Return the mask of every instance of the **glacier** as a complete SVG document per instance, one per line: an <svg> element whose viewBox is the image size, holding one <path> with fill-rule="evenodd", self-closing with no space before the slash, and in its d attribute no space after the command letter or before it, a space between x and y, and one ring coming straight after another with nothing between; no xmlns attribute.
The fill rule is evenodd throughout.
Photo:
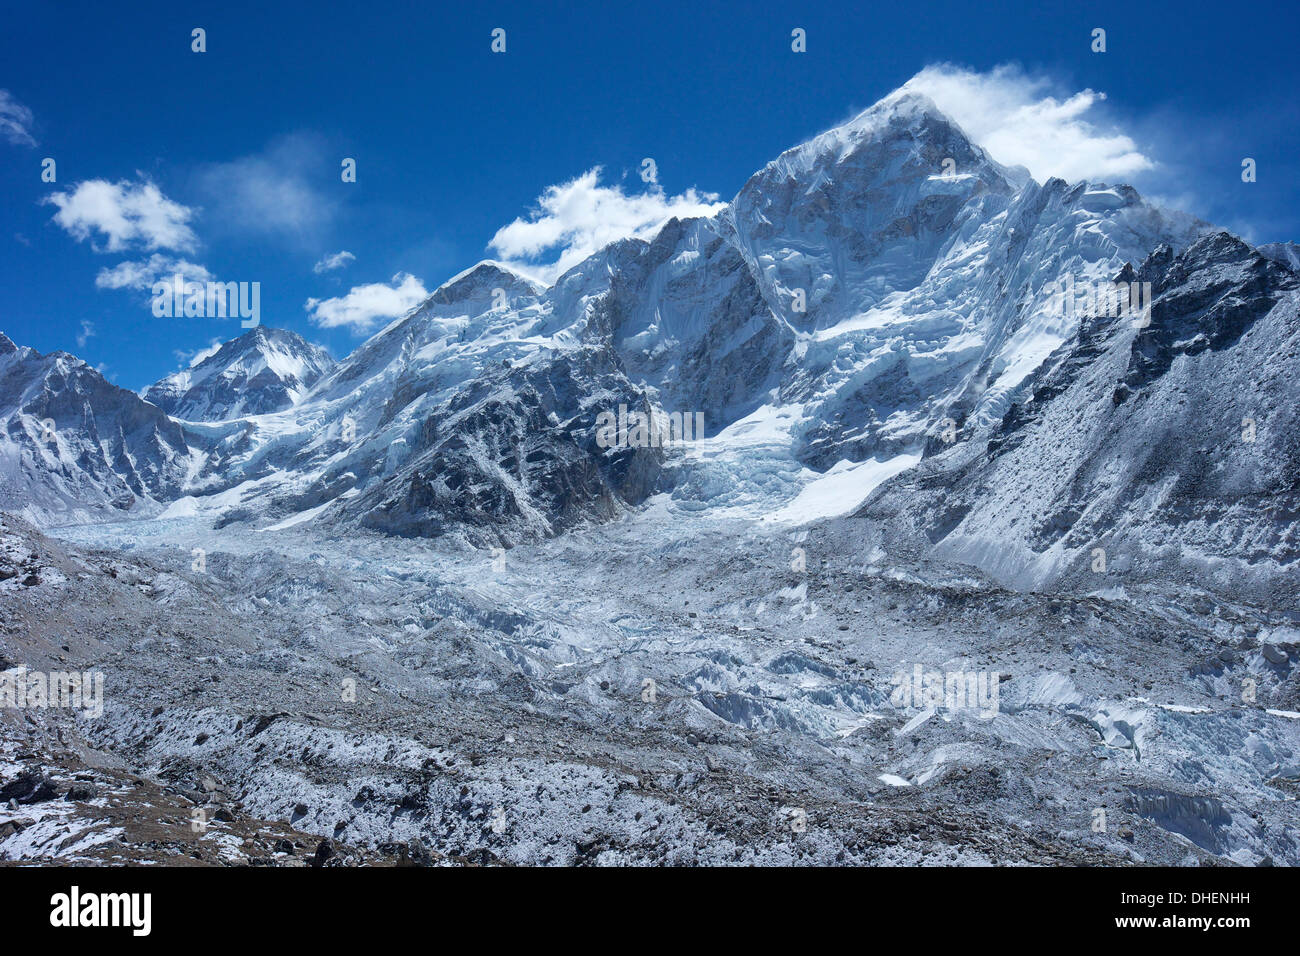
<svg viewBox="0 0 1300 956"><path fill-rule="evenodd" d="M1194 217L1155 206L1126 184L1045 181L1000 164L925 97L904 89L759 169L721 211L608 245L546 285L497 260L473 264L338 361L291 333L258 327L138 395L115 387L67 352L42 355L0 336L0 664L106 670L105 716L7 720L0 772L57 775L53 756L120 790L110 766L129 766L183 805L225 812L211 839L166 838L229 863L249 857L219 836L290 826L289 850L258 849L267 860L302 859L293 842L340 846L336 860L390 857L545 864L1297 864L1300 848L1291 820L1300 782L1300 621L1296 620L1300 281L1291 244L1255 247ZM76 862L141 861L150 851L125 825L114 843L89 809L0 837L0 858L46 858L62 840ZM891 704L891 677L915 669L996 680L997 713ZM649 417L699 414L705 433L680 446L605 442L600 416L622 408ZM1061 307L1060 287L1150 286L1149 320Z"/></svg>

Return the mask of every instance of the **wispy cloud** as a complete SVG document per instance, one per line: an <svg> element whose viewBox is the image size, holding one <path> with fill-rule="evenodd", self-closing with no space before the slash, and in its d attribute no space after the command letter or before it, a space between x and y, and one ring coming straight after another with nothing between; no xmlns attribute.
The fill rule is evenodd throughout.
<svg viewBox="0 0 1300 956"><path fill-rule="evenodd" d="M94 324L88 320L82 320L80 324L80 329L76 336L76 343L79 348L84 348L89 339L96 334Z"/></svg>
<svg viewBox="0 0 1300 956"><path fill-rule="evenodd" d="M1098 108L1106 94L1087 89L1070 93L1062 90L1049 78L1028 74L1017 66L1003 65L983 73L948 64L928 66L905 84L903 89L923 93L998 161L1008 165L1023 165L1040 182L1055 175L1068 181L1124 179L1154 167L1154 160L1143 153L1134 140L1101 114Z"/></svg>
<svg viewBox="0 0 1300 956"><path fill-rule="evenodd" d="M322 328L346 327L357 333L368 331L380 321L395 318L405 314L426 298L429 294L420 279L406 273L400 273L394 276L390 284L376 283L354 287L343 296L325 299L309 298L303 307L309 312L311 321Z"/></svg>
<svg viewBox="0 0 1300 956"><path fill-rule="evenodd" d="M627 194L620 185L600 185L601 167L596 167L568 182L548 187L537 200L537 207L527 220L520 218L497 231L488 246L514 268L549 282L611 242L630 237L649 238L669 219L709 216L724 207L716 194L698 192L693 188L680 195L669 196L656 184L643 193Z"/></svg>
<svg viewBox="0 0 1300 956"><path fill-rule="evenodd" d="M330 271L343 268L355 260L355 256L351 252L344 250L339 252L326 255L313 266L313 270L317 275Z"/></svg>
<svg viewBox="0 0 1300 956"><path fill-rule="evenodd" d="M179 349L173 350L173 355L182 368L194 368L221 349L224 342L218 338L213 338L206 347L193 351Z"/></svg>
<svg viewBox="0 0 1300 956"><path fill-rule="evenodd" d="M119 252L136 245L149 249L192 250L198 243L189 223L193 216L193 210L166 197L158 187L148 180L111 182L97 178L77 183L70 190L53 193L41 201L59 207L52 220L80 242L100 236L106 243L95 249L101 252Z"/></svg>
<svg viewBox="0 0 1300 956"><path fill-rule="evenodd" d="M31 110L20 102L7 90L0 89L0 135L13 144L33 147L38 144L31 132L34 122L34 116Z"/></svg>
<svg viewBox="0 0 1300 956"><path fill-rule="evenodd" d="M197 188L203 196L210 226L218 230L273 236L304 242L311 241L334 216L334 202L316 188L316 183L326 181L324 175L328 165L323 141L311 134L293 134L276 140L260 153L202 167L197 174Z"/></svg>

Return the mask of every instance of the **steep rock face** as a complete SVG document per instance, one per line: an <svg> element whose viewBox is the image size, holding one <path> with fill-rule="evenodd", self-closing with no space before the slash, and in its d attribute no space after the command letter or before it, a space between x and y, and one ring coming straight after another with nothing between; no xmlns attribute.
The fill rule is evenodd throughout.
<svg viewBox="0 0 1300 956"><path fill-rule="evenodd" d="M1204 583L1235 581L1267 601L1277 587L1296 594L1300 492L1300 411L1293 397L1300 370L1300 278L1225 232L1204 237L1178 256L1165 246L1118 278L1153 282L1154 303L1147 327L1126 316L1086 315L1076 336L1055 352L987 441L961 441L879 491L859 515L878 520L899 545L921 542L938 555L978 565L1016 586L1040 586L1070 578L1104 587L1107 572L1194 574Z"/></svg>
<svg viewBox="0 0 1300 956"><path fill-rule="evenodd" d="M191 421L219 421L280 411L295 405L319 379L332 370L336 363L326 351L307 342L294 332L258 326L224 345L189 368L169 375L145 390L143 397L174 417Z"/></svg>
<svg viewBox="0 0 1300 956"><path fill-rule="evenodd" d="M801 462L821 471L839 462L917 453L946 419L978 432L998 423L1024 379L1073 331L1074 319L1055 307L1050 286L1064 277L1081 284L1110 278L1128 261L1140 261L1160 242L1182 249L1205 229L1204 223L1150 206L1130 187L1052 180L1040 186L1022 170L1002 167L975 145L924 96L896 93L845 125L788 152L754 176L719 219L750 267L770 308L792 328L795 340L782 369L774 404L798 409L790 440Z"/></svg>
<svg viewBox="0 0 1300 956"><path fill-rule="evenodd" d="M559 334L546 334L557 308L535 284L499 265L485 262L444 284L412 313L378 333L323 379L297 408L249 424L245 432L225 439L232 449L220 468L204 478L206 494L245 487L243 504L224 514L223 522L302 515L343 528L364 527L397 534L431 536L457 532L480 547L556 534L586 520L606 520L661 487L662 450L655 448L600 448L594 439L597 415L619 408L650 410L644 390L631 385L604 337L580 331L581 322L563 321ZM573 305L585 317L589 302Z"/></svg>
<svg viewBox="0 0 1300 956"><path fill-rule="evenodd" d="M849 122L785 153L749 179L723 216L734 230L735 241L755 268L769 300L801 330L827 328L844 317L858 314L884 302L891 294L916 289L961 228L1005 207L1028 174L999 166L974 144L926 98L915 94L894 94ZM805 311L795 311L796 290L802 291Z"/></svg>
<svg viewBox="0 0 1300 956"><path fill-rule="evenodd" d="M184 483L192 450L180 425L130 391L116 387L84 362L62 351L44 355L29 348L20 348L0 333L0 508L52 524L106 517L178 495Z"/></svg>
<svg viewBox="0 0 1300 956"><path fill-rule="evenodd" d="M587 520L606 520L618 514L620 504L638 504L657 488L663 453L657 448L599 448L594 437L597 411L622 404L644 411L650 407L607 363L606 354L584 350L516 369L502 368L481 376L424 420L407 465L341 507L343 522L355 516L362 526L395 533L433 536L461 527L474 543L509 543L559 533Z"/></svg>
<svg viewBox="0 0 1300 956"><path fill-rule="evenodd" d="M629 379L650 389L665 410L701 412L710 434L756 409L779 384L781 371L795 338L790 326L772 311L742 253L729 241L717 220L673 220L667 223L651 243L629 240L612 249L608 287L584 298L591 303L585 329L587 338L613 350Z"/></svg>

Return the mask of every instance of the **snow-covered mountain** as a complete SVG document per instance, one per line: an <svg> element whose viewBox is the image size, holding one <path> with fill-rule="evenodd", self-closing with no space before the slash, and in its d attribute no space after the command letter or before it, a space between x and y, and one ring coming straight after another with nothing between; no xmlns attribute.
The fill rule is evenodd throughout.
<svg viewBox="0 0 1300 956"><path fill-rule="evenodd" d="M308 342L292 331L258 326L215 350L187 368L168 375L145 390L143 397L174 417L191 421L218 421L279 411L295 405L316 382L334 367L335 361L325 350Z"/></svg>
<svg viewBox="0 0 1300 956"><path fill-rule="evenodd" d="M247 335L138 397L66 353L43 355L0 339L0 505L48 531L0 514L0 668L105 670L103 719L32 709L0 737L0 767L20 768L20 800L74 780L133 800L145 825L104 843L102 800L60 799L55 817L0 819L0 859L165 861L179 851L229 863L291 861L276 824L322 839L315 860L401 854L524 863L1249 865L1300 862L1293 810L1300 781L1300 539L1300 280L1287 245L1258 249L1189 217L1155 208L1126 185L1035 180L999 164L923 97L899 93L760 169L716 216L665 223L652 238L615 241L544 287L500 263L483 261L452 278L337 364L312 364L300 339ZM623 442L609 415L699 423L683 447ZM181 799L217 810L204 842L160 840L154 820L178 814Z"/></svg>
<svg viewBox="0 0 1300 956"><path fill-rule="evenodd" d="M749 181L726 214L770 305L799 332L778 397L781 404L798 403L799 424L794 431L801 459L821 469L843 460L917 452L937 423L947 417L984 429L999 420L1023 380L1070 334L1077 318L1056 307L1051 287L1066 276L1079 284L1108 280L1127 262L1139 262L1161 241L1182 249L1204 228L1190 217L1164 212L1144 202L1131 188L1052 180L1040 186L1021 171L1001 168L921 95L893 94L845 126L785 154ZM793 313L790 303L799 289L805 294L807 313Z"/></svg>
<svg viewBox="0 0 1300 956"><path fill-rule="evenodd" d="M195 454L180 424L132 392L114 386L83 361L63 351L43 355L31 348L19 347L0 332L0 508L51 524L100 519L155 501L175 498L183 489Z"/></svg>
<svg viewBox="0 0 1300 956"><path fill-rule="evenodd" d="M987 442L934 443L934 455L878 493L862 514L877 520L893 550L909 542L932 554L981 567L1007 582L1026 587L1046 585L1068 575L1097 587L1116 575L1160 571L1176 578L1193 573L1203 584L1254 583L1254 600L1272 603L1270 587L1284 580L1296 588L1297 516L1300 512L1300 405L1293 396L1300 377L1300 277L1225 232L1207 235L1176 256L1167 245L1154 250L1130 277L1154 284L1150 324L1142 328L1127 317L1085 315L1072 338L1037 369Z"/></svg>
<svg viewBox="0 0 1300 956"><path fill-rule="evenodd" d="M515 542L606 519L662 493L668 508L795 523L851 512L883 483L878 506L925 528L924 538L953 556L1039 582L1070 563L1037 559L1088 506L1081 500L1061 501L1011 534L1000 523L1028 504L1007 434L1041 411L1046 380L1051 391L1093 388L1082 379L1099 373L1082 357L1124 349L1129 321L1096 324L1087 305L1067 308L1061 290L1152 282L1159 291L1152 326L1129 338L1143 348L1204 317L1177 303L1201 301L1200 282L1246 283L1256 298L1286 310L1294 275L1225 236L1186 253L1210 228L1193 218L1147 204L1130 186L1032 180L1023 169L1001 166L923 96L899 91L843 125L777 157L711 219L671 220L649 242L631 238L612 244L563 275L549 289L490 261L461 273L335 366L296 336L254 329L187 371L161 381L145 397L191 422L184 427L193 452L173 513L211 511L223 520L279 525L308 521L398 534L462 534L479 544ZM703 421L704 437L687 448L602 447L596 430L600 414L622 407L660 416L680 412ZM1049 490L1115 440L1099 433L1083 447L1076 410L1044 432L1039 490ZM1152 435L1177 432L1182 412L1177 400L1114 402L1106 391L1107 426ZM916 485L937 468L961 472L987 496L942 519ZM1243 527L1283 507L1276 499L1251 513L1226 508L1214 532L1239 548ZM1148 376L1124 388L1151 396L1181 362L1117 377ZM1115 496L1115 509L1138 486L1111 487L1116 464L1088 492ZM1284 348L1287 323L1260 324L1260 348ZM1267 428L1252 453L1286 461ZM1273 540L1270 560L1288 563L1292 542ZM974 515L985 509L1008 516L976 531ZM950 534L969 509L971 543ZM1236 383L1241 373L1216 365L1206 371ZM1095 412L1101 399L1088 391L1079 408ZM1010 468L1004 484L985 487L985 478ZM1205 467L1221 472L1222 441ZM988 543L1029 549L1015 558ZM1179 339L1164 344L1174 350L1196 350Z"/></svg>

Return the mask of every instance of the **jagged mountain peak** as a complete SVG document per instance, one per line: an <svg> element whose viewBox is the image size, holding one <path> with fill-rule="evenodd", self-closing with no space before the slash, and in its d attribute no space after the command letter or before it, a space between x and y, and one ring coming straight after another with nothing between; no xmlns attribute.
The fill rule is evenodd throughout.
<svg viewBox="0 0 1300 956"><path fill-rule="evenodd" d="M292 331L259 324L225 344L246 346L253 343L290 342L296 346L300 344L308 344L299 334Z"/></svg>
<svg viewBox="0 0 1300 956"><path fill-rule="evenodd" d="M38 520L65 523L92 519L176 496L181 488L191 450L180 425L134 393L109 383L100 372L70 353L61 350L43 354L31 348L16 346L1 334L0 353L5 358L0 373L0 508Z"/></svg>
<svg viewBox="0 0 1300 956"><path fill-rule="evenodd" d="M746 189L757 183L769 182L776 176L800 180L833 169L887 167L882 171L899 172L898 168L909 163L924 168L926 176L945 174L944 160L952 160L950 176L995 175L1018 185L1028 176L1000 166L927 96L919 92L899 89L843 123L783 152L752 177Z"/></svg>
<svg viewBox="0 0 1300 956"><path fill-rule="evenodd" d="M1025 173L1000 166L924 95L901 91L881 101L852 120L786 152L749 178L722 217L755 268L772 309L797 328L824 328L887 299L890 295L917 287L960 232L1001 213L1030 181Z"/></svg>
<svg viewBox="0 0 1300 956"><path fill-rule="evenodd" d="M0 333L0 356L13 358L16 363L34 363L44 370L43 374L50 372L68 373L80 368L84 368L98 373L86 362L74 354L62 349L57 349L44 353L32 347L16 344L3 333Z"/></svg>
<svg viewBox="0 0 1300 956"><path fill-rule="evenodd" d="M191 366L167 376L144 391L143 397L174 417L195 421L218 421L250 415L277 412L296 404L317 381L334 367L335 363L329 353L289 330L258 326L223 345Z"/></svg>
<svg viewBox="0 0 1300 956"><path fill-rule="evenodd" d="M1043 185L1000 166L924 95L901 90L833 130L785 153L754 175L725 210L712 217L668 220L653 237L611 242L545 287L503 263L485 259L450 279L331 369L299 400L250 408L247 354L257 363L283 342L278 331L254 330L167 382L175 392L200 391L205 413L221 418L289 409L283 417L219 431L197 429L186 494L211 498L213 511L230 510L226 493L243 486L257 491L235 521L297 516L421 534L455 533L476 508L505 518L499 533L512 541L573 526L585 514L599 521L666 488L684 509L821 517L849 513L879 484L943 451L933 436L948 429L973 445L990 440L1080 330L1080 318L1051 290L1064 278L1081 288L1137 278L1154 283L1192 262L1195 280L1162 284L1154 330L1140 338L1141 362L1115 356L1116 375L1136 391L1200 348L1194 336L1228 344L1240 311L1226 311L1223 335L1202 327L1192 300L1235 281L1223 258L1255 256L1246 278L1265 287L1251 299L1261 309L1275 298L1285 267L1266 262L1233 237L1210 237L1183 256L1205 225L1149 204L1131 186L1050 179ZM697 417L711 453L692 461L620 454L595 443L595 415L623 405ZM1177 324L1191 333L1165 342L1164 312L1176 307ZM794 504L824 479L831 503ZM201 392L210 379L231 391L216 402ZM1096 394L1112 402L1114 381ZM1215 268L1225 281L1207 284Z"/></svg>
<svg viewBox="0 0 1300 956"><path fill-rule="evenodd" d="M374 335L318 385L293 416L301 428L255 434L241 459L257 470L245 476L226 458L217 491L233 479L285 476L284 509L332 507L335 516L384 500L415 522L420 508L452 508L415 477L444 441L486 447L496 442L476 416L449 422L446 409L471 409L516 423L554 414L572 436L589 427L596 409L646 396L666 411L699 411L711 437L766 407L780 406L766 451L792 472L879 460L885 473L916 462L935 423L951 416L983 431L997 425L1027 377L1074 330L1073 318L1053 312L1046 286L1064 273L1083 281L1108 281L1163 242L1181 250L1191 233L1152 210L1130 187L1052 181L1043 187L1000 166L924 95L903 90L764 167L717 217L668 220L652 238L611 242L544 288L503 263L483 260L442 284L418 306ZM679 486L678 497L727 491L742 501L763 469L742 455ZM551 475L573 449L561 440L523 471ZM519 404L476 405L526 379L530 388ZM529 479L513 490L525 512L543 488ZM501 487L521 480L515 466L506 466ZM322 476L305 497L298 477ZM605 456L598 454L587 464L602 469ZM345 425L355 442L339 444ZM436 517L418 526L442 527Z"/></svg>
<svg viewBox="0 0 1300 956"><path fill-rule="evenodd" d="M1190 243L1182 253L1176 256L1169 254L1163 247L1154 251L1140 271L1144 278L1154 280L1157 294L1168 287L1191 284L1207 288L1242 283L1248 275L1257 276L1270 287L1287 288L1295 286L1295 276L1286 266L1227 231L1218 230L1209 232Z"/></svg>
<svg viewBox="0 0 1300 956"><path fill-rule="evenodd" d="M508 298L520 295L534 296L545 290L543 286L506 265L493 260L483 260L440 285L426 301L440 305L452 305L485 296L491 297L496 289L502 289Z"/></svg>

